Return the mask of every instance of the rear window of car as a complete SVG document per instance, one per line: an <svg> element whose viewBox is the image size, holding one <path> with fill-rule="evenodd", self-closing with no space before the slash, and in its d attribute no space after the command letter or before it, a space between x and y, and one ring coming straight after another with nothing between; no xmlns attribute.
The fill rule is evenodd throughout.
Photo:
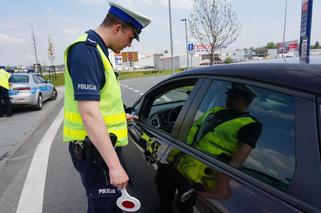
<svg viewBox="0 0 321 213"><path fill-rule="evenodd" d="M29 76L27 75L12 75L9 80L11 83L29 83Z"/></svg>

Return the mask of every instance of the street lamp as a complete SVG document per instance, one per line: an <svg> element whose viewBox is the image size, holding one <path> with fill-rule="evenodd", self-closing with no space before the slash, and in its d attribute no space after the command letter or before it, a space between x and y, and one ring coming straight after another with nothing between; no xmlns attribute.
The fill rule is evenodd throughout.
<svg viewBox="0 0 321 213"><path fill-rule="evenodd" d="M172 1L168 0L169 8L169 15L170 31L170 37L171 53L171 62L172 72L174 75L175 71L174 69L173 54L173 42L172 27L171 12L171 2Z"/></svg>
<svg viewBox="0 0 321 213"><path fill-rule="evenodd" d="M185 31L186 41L186 45L185 48L186 46L186 50L187 64L187 69L189 69L189 61L188 46L188 42L187 27L187 19L185 18L180 20L185 22Z"/></svg>
<svg viewBox="0 0 321 213"><path fill-rule="evenodd" d="M286 26L287 12L287 0L285 2L285 7L284 22L283 37L282 52L282 58L284 58L284 53L286 48L285 47L285 40Z"/></svg>

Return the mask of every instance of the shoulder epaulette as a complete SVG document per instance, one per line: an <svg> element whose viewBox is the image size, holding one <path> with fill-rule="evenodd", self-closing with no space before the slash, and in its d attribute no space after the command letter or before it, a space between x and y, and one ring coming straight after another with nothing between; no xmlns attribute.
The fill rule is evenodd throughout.
<svg viewBox="0 0 321 213"><path fill-rule="evenodd" d="M97 42L92 40L88 38L87 38L85 43L92 46L96 47L97 46Z"/></svg>

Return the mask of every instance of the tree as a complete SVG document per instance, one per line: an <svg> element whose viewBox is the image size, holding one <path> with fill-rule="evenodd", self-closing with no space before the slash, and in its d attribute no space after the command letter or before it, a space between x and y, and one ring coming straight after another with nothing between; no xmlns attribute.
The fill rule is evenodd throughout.
<svg viewBox="0 0 321 213"><path fill-rule="evenodd" d="M266 49L276 49L277 47L277 45L273 42L268 42L266 46Z"/></svg>
<svg viewBox="0 0 321 213"><path fill-rule="evenodd" d="M56 74L55 70L54 63L53 63L55 59L55 53L53 43L52 43L50 35L48 35L48 59L50 60L51 64L51 66L49 70L49 77L50 79L50 74L52 70L54 72L54 76L56 80Z"/></svg>
<svg viewBox="0 0 321 213"><path fill-rule="evenodd" d="M229 45L234 42L237 38L241 27L238 21L237 17L235 13L232 9L231 3L224 0L193 0L193 4L194 12L191 14L189 22L190 28L190 32L191 36L203 45L205 49L208 53L210 57L210 64L212 65L214 62L214 55L215 51L221 48Z"/></svg>
<svg viewBox="0 0 321 213"><path fill-rule="evenodd" d="M318 41L316 41L315 46L314 44L313 49L320 49L321 47Z"/></svg>
<svg viewBox="0 0 321 213"><path fill-rule="evenodd" d="M225 64L228 64L233 63L233 59L231 57L227 57L224 61Z"/></svg>
<svg viewBox="0 0 321 213"><path fill-rule="evenodd" d="M50 61L52 66L54 65L53 63L55 59L55 54L53 44L51 40L51 38L49 34L48 36L48 58Z"/></svg>

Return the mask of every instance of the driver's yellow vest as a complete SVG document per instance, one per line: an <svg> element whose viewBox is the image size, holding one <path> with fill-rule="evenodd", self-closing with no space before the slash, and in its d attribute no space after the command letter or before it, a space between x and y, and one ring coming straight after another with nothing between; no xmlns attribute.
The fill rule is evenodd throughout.
<svg viewBox="0 0 321 213"><path fill-rule="evenodd" d="M187 138L187 144L193 146L204 153L214 156L218 156L224 153L227 157L231 157L238 147L239 143L237 138L237 134L240 128L248 124L256 122L252 117L248 116L240 117L229 120L221 124L216 127L211 131L207 133L201 138L199 142L195 142L194 139L202 123L209 114L213 114L225 109L227 109L223 107L214 107L207 112L203 115L194 123L189 132ZM173 162L177 170L184 176L193 184L201 184L205 190L210 190L214 188L216 183L215 179L216 171L209 169L207 165L190 155L183 154L175 149L169 155L167 159L169 162ZM173 161L177 161L174 163Z"/></svg>
<svg viewBox="0 0 321 213"><path fill-rule="evenodd" d="M115 75L114 71L108 59L98 44L96 46L102 60L105 71L105 77L106 81L104 87L100 91L100 97L99 108L109 133L114 133L117 137L117 141L116 146L124 146L128 144L127 126L126 115L123 106L120 88L118 80ZM83 140L88 135L79 112L77 101L74 100L74 91L72 81L67 64L67 54L70 47L77 43L86 42L88 35L84 34L76 40L65 50L64 58L66 67L65 72L65 83L64 124L63 137L65 142L68 142L78 140Z"/></svg>

